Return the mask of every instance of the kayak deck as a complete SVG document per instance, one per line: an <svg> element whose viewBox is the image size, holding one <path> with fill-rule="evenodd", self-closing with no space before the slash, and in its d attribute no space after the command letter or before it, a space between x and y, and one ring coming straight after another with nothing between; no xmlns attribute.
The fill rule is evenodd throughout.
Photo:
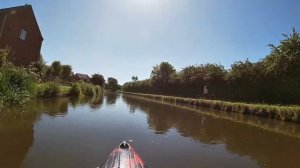
<svg viewBox="0 0 300 168"><path fill-rule="evenodd" d="M140 157L130 145L125 141L120 144L120 145L111 152L106 161L101 167L102 168L146 168L146 167L143 161Z"/></svg>

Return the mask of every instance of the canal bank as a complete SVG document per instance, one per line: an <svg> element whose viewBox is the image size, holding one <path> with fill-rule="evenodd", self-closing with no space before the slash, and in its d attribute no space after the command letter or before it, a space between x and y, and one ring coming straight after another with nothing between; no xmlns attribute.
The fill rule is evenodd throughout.
<svg viewBox="0 0 300 168"><path fill-rule="evenodd" d="M157 100L164 102L168 102L178 104L190 105L209 108L229 112L233 112L248 115L253 115L268 118L284 121L300 123L300 106L282 106L278 105L256 104L252 104L235 102L231 102L216 100L198 99L178 97L159 95L128 92L122 92L125 94L134 95Z"/></svg>
<svg viewBox="0 0 300 168"><path fill-rule="evenodd" d="M134 95L128 95L124 94L123 97L128 98L134 99L142 104L148 103L151 104L153 103L168 106L172 108L176 108L180 109L186 113L189 112L199 114L217 119L224 120L247 126L253 127L273 133L300 139L300 125L296 123L290 122L286 122L279 120L275 120L263 117L259 117L254 115L246 115L238 113L232 112L222 111L214 109L210 109L203 107L186 104L172 103L148 98ZM197 122L203 122L203 119Z"/></svg>

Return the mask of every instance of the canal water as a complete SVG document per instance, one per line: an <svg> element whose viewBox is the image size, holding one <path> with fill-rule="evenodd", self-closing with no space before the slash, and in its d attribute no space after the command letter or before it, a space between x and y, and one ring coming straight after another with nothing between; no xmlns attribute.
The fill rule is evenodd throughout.
<svg viewBox="0 0 300 168"><path fill-rule="evenodd" d="M89 99L85 98L57 98L40 101L35 101L26 106L7 109L2 109L0 113L0 168L94 168L100 165L106 160L106 156L123 140L129 141L150 168L254 168L258 167L275 168L295 168L300 166L300 129L298 124L276 122L272 120L249 117L206 111L206 110L167 104L127 95L108 94L104 96Z"/></svg>

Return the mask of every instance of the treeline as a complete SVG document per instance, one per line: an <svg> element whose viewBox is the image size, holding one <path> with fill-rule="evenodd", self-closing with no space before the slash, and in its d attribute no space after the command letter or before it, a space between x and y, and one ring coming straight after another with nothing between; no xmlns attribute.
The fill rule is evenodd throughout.
<svg viewBox="0 0 300 168"><path fill-rule="evenodd" d="M0 49L0 106L3 105L8 106L22 104L33 98L42 98L60 96L95 96L103 92L103 87L110 91L116 91L120 89L117 79L109 77L107 83L102 75L97 73L92 75L92 77L85 80L75 79L71 65L62 64L58 61L54 61L51 65L46 65L46 64L41 55L39 61L33 63L26 67L20 67L16 66L10 61L11 53L9 48Z"/></svg>
<svg viewBox="0 0 300 168"><path fill-rule="evenodd" d="M226 70L223 65L213 64L204 64L185 67L181 71L177 72L172 65L167 62L163 62L158 65L154 66L149 79L140 81L134 80L123 85L123 90L129 92L133 92L159 94L188 97L201 97L203 94L203 87L207 85L209 92L209 98L236 101L260 102L290 104L300 104L300 34L293 29L292 34L283 34L284 38L278 46L270 44L271 49L270 54L257 62L251 62L248 60L235 62L231 65L231 69Z"/></svg>
<svg viewBox="0 0 300 168"><path fill-rule="evenodd" d="M42 56L41 55L39 61L32 63L28 68L29 73L33 75L38 81L43 83L52 81L59 83L70 85L75 82L78 82L75 78L74 73L72 70L72 66L63 64L62 65L60 61L54 61L51 65L47 65L44 61ZM93 84L94 85L98 85L105 88L110 91L115 91L120 90L121 86L118 84L118 80L112 77L107 77L107 83L104 77L104 76L98 73L94 73L96 74L92 74L91 78L88 80L80 80L78 81L80 82L84 82Z"/></svg>

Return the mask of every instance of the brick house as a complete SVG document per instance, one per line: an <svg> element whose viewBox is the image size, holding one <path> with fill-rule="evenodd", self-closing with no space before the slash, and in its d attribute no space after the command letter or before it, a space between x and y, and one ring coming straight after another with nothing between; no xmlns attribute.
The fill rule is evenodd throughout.
<svg viewBox="0 0 300 168"><path fill-rule="evenodd" d="M10 47L11 51L11 57L13 62L17 65L24 65L24 66L28 65L32 62L38 61L40 54L41 47L43 39L42 35L35 17L34 12L31 5L23 5L25 6L20 6L9 8L4 9L0 9L0 48Z"/></svg>
<svg viewBox="0 0 300 168"><path fill-rule="evenodd" d="M90 77L90 76L86 74L77 73L74 75L74 79L77 81L82 81L89 82L91 78Z"/></svg>

